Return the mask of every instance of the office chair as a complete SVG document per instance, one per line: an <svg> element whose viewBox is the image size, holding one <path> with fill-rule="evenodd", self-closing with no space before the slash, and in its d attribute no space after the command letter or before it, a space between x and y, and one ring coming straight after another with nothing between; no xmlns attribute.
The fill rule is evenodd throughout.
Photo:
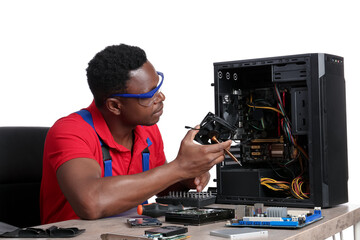
<svg viewBox="0 0 360 240"><path fill-rule="evenodd" d="M0 127L0 221L18 227L27 227L40 225L40 215L39 196L42 173L42 159L45 140L49 127Z"/></svg>

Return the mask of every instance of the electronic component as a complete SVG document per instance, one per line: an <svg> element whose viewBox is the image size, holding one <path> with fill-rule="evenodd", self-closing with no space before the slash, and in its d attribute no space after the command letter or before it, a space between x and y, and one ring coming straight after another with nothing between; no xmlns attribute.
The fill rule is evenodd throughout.
<svg viewBox="0 0 360 240"><path fill-rule="evenodd" d="M210 112L205 116L205 117L200 124L200 128L198 133L195 136L194 140L202 144L209 144L214 143L210 141L214 136L219 140L224 141L230 139L235 133L236 128L237 127L233 126L223 119L217 116Z"/></svg>
<svg viewBox="0 0 360 240"><path fill-rule="evenodd" d="M206 206L212 204L214 204L216 199L216 195L214 195L210 192L196 192L192 191L186 192L170 191L168 195L156 198L156 202L160 203L165 204L179 205L180 204L186 207L196 207L198 208Z"/></svg>
<svg viewBox="0 0 360 240"><path fill-rule="evenodd" d="M145 230L145 235L149 236L150 235L154 235L161 234L163 238L164 237L169 237L186 233L188 232L188 228L187 227L175 226L165 226L163 227L155 228L147 230Z"/></svg>
<svg viewBox="0 0 360 240"><path fill-rule="evenodd" d="M181 235L176 235L168 237L166 237L161 234L150 234L141 236L137 236L124 234L113 234L107 233L105 234L101 234L101 236L100 236L102 240L150 240L148 239L157 240L180 240L187 239L191 236Z"/></svg>
<svg viewBox="0 0 360 240"><path fill-rule="evenodd" d="M104 233L106 234L101 234L100 236L102 240L149 240L149 238L145 236L136 236L124 234L118 234Z"/></svg>
<svg viewBox="0 0 360 240"><path fill-rule="evenodd" d="M165 221L167 222L171 222L192 225L200 225L205 223L214 222L227 219L234 218L234 210L232 209L218 208L196 208L192 209L189 209L170 212L165 213Z"/></svg>
<svg viewBox="0 0 360 240"><path fill-rule="evenodd" d="M100 236L102 240L117 240L115 239L124 240L130 239L139 240L151 239L154 240L180 240L189 238L189 236L183 235L189 231L186 227L178 226L165 226L163 227L154 228L146 230L145 229L145 234L141 236L136 236L124 234L113 234L107 233Z"/></svg>
<svg viewBox="0 0 360 240"><path fill-rule="evenodd" d="M210 235L215 236L231 239L255 239L259 240L262 239L267 239L268 235L268 231L255 229L248 228L244 228L238 229L233 228L231 229L222 229L214 230L210 231Z"/></svg>
<svg viewBox="0 0 360 240"><path fill-rule="evenodd" d="M127 223L128 223L130 227L147 227L156 226L160 226L162 225L161 221L155 218L130 218L132 219L127 219Z"/></svg>
<svg viewBox="0 0 360 240"><path fill-rule="evenodd" d="M182 210L183 208L183 206L179 204L174 205L170 204L148 203L150 204L148 204L138 205L137 209L137 213L140 215L143 215L152 217L156 218L154 217L164 216L166 212L171 211L178 210Z"/></svg>
<svg viewBox="0 0 360 240"><path fill-rule="evenodd" d="M273 228L301 228L319 220L323 218L320 207L315 207L313 213L309 211L287 211L287 207L268 207L264 213L258 213L254 212L249 216L245 216L241 218L236 218L231 220L226 223L226 226L233 227L250 227Z"/></svg>

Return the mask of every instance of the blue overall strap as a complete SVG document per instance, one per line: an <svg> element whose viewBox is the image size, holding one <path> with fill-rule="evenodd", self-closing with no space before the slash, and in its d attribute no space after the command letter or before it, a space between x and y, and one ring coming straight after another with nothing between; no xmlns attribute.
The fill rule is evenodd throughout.
<svg viewBox="0 0 360 240"><path fill-rule="evenodd" d="M150 139L148 137L146 140L148 145L142 152L142 164L143 172L144 172L150 169L150 152L148 148L148 147L152 145L152 143ZM147 200L142 203L143 204L148 204L148 202Z"/></svg>
<svg viewBox="0 0 360 240"><path fill-rule="evenodd" d="M104 177L107 177L112 176L112 161L108 146L107 145L103 145L101 146L102 150L103 159L104 167Z"/></svg>
<svg viewBox="0 0 360 240"><path fill-rule="evenodd" d="M150 169L150 152L148 148L148 147L152 145L152 143L150 139L148 138L146 139L148 146L143 150L142 155L142 164L143 172L144 172Z"/></svg>
<svg viewBox="0 0 360 240"><path fill-rule="evenodd" d="M104 177L112 176L112 161L108 146L105 144L96 132L91 114L88 110L84 109L81 110L76 112L78 114L82 117L85 122L86 122L93 128L99 139L102 150L103 159L104 167Z"/></svg>

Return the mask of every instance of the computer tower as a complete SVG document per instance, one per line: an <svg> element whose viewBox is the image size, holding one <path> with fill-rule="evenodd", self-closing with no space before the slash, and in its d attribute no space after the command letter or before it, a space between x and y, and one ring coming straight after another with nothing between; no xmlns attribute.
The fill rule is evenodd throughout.
<svg viewBox="0 0 360 240"><path fill-rule="evenodd" d="M234 143L229 151L241 162L241 166L226 155L224 162L217 165L216 173L217 191L217 203L246 204L263 203L267 205L297 207L329 207L349 201L347 188L348 174L346 112L344 68L343 57L320 53L306 54L236 61L218 62L214 64L215 114L237 128L232 138Z"/></svg>

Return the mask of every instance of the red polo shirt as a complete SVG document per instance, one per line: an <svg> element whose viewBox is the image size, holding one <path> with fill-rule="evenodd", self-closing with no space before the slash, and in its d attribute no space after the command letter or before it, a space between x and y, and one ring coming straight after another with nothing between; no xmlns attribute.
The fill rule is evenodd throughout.
<svg viewBox="0 0 360 240"><path fill-rule="evenodd" d="M69 203L64 196L57 182L56 173L57 169L65 162L75 158L88 158L95 159L99 164L102 170L102 176L104 176L104 168L101 148L99 140L93 128L83 120L81 116L75 113L73 113L68 116L60 119L51 127L47 135L45 143L43 161L43 172L40 196L41 218L42 224L80 218L75 213ZM91 113L96 131L106 145L108 145L112 159L113 176L136 174L142 172L142 152L148 145L146 139L149 138L152 143L149 147L150 155L150 169L165 164L165 157L163 149L163 141L157 125L149 126L137 126L134 131L135 138L134 139L133 152L115 142L107 125L100 112L93 103L86 109Z"/></svg>

